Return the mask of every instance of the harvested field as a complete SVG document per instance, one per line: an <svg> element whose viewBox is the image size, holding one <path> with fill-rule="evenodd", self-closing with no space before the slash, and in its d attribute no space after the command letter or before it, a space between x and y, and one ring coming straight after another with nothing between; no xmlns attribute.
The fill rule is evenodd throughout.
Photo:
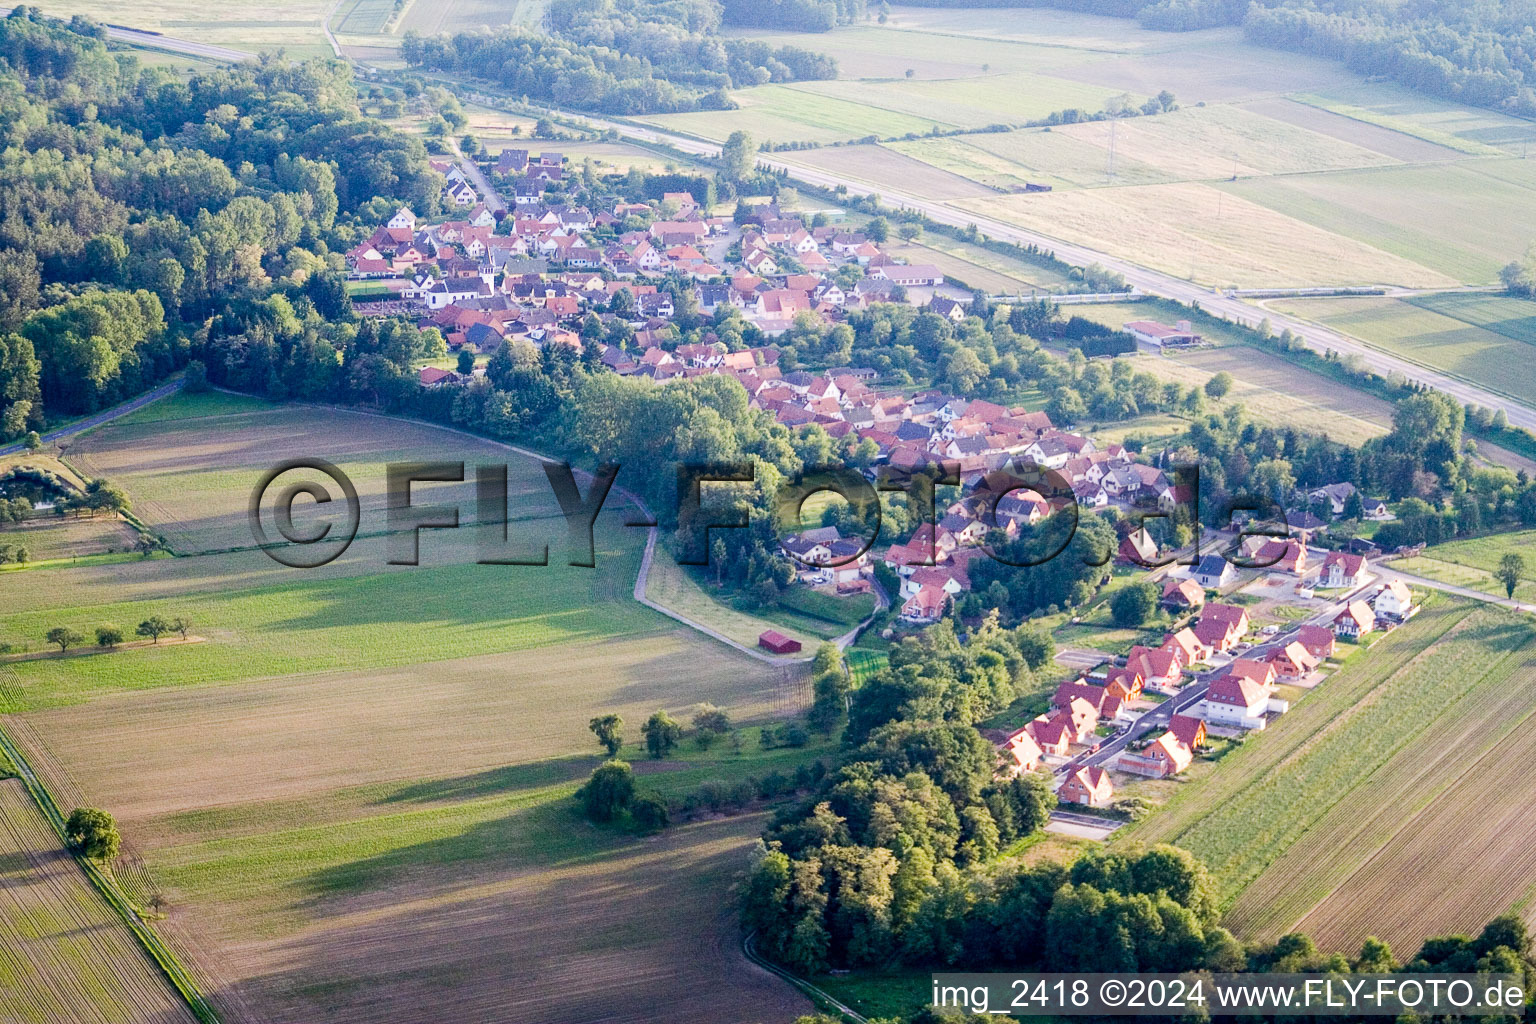
<svg viewBox="0 0 1536 1024"><path fill-rule="evenodd" d="M976 182L906 155L897 148L874 145L862 145L802 151L791 155L793 162L855 179L875 187L895 187L910 190L915 194L934 199L969 198L996 195L995 191Z"/></svg>
<svg viewBox="0 0 1536 1024"><path fill-rule="evenodd" d="M1101 58L1102 54L1074 47L968 37L957 39L952 47L937 46L932 33L878 25L845 26L817 36L814 49L837 59L841 79L900 79L911 69L914 79L946 79L1023 70L1039 70ZM727 35L763 41L774 46L806 46L804 33L766 31L758 29L727 30Z"/></svg>
<svg viewBox="0 0 1536 1024"><path fill-rule="evenodd" d="M191 1013L118 916L92 886L39 811L19 779L0 780L0 966L0 1007L8 1024L168 1024L194 1021Z"/></svg>
<svg viewBox="0 0 1536 1024"><path fill-rule="evenodd" d="M361 413L305 407L264 407L251 412L233 411L219 416L177 415L181 398L172 398L156 420L114 422L73 442L69 457L86 476L106 476L128 492L136 513L154 529L165 534L177 553L220 551L254 544L246 513L251 492L265 471L289 458L322 458L335 464L355 482L362 503L361 536L384 529L385 464L406 461L497 462L511 465L508 508L514 517L553 515L559 508L537 463L492 442L432 426ZM412 494L422 501L458 501L472 508L473 481L460 485L413 485ZM336 490L336 485L312 470L308 475Z"/></svg>
<svg viewBox="0 0 1536 1024"><path fill-rule="evenodd" d="M1239 29L1218 29L1176 34L1149 32L1152 43L1144 52L1057 70L1055 75L1114 90L1149 95L1164 89L1174 92L1182 104L1189 107L1200 101L1210 104L1248 100L1296 89L1322 89L1359 80L1334 62L1245 44Z"/></svg>
<svg viewBox="0 0 1536 1024"><path fill-rule="evenodd" d="M1107 185L1107 151L1064 132L1026 129L1006 133L989 133L956 138L915 140L890 143L884 146L950 172L987 185L1007 188L1018 187L1032 181L1059 187ZM1116 181L1122 184L1150 184L1170 180L1164 172L1129 158L1117 158Z"/></svg>
<svg viewBox="0 0 1536 1024"><path fill-rule="evenodd" d="M1186 107L1167 114L1123 120L1115 125L1117 162L1123 157L1159 169L1171 180L1214 179L1309 172L1388 165L1396 161L1381 153L1248 110L1240 106L1223 105L1200 108ZM1053 129L1108 151L1111 124L1107 122L1088 122Z"/></svg>
<svg viewBox="0 0 1536 1024"><path fill-rule="evenodd" d="M1165 185L1067 191L1040 195L957 201L951 205L991 216L1059 238L1066 238L1172 274L1212 284L1263 287L1392 283L1425 287L1450 285L1453 279L1406 259L1338 235L1203 183L1178 183Z"/></svg>
<svg viewBox="0 0 1536 1024"><path fill-rule="evenodd" d="M589 747L588 719L612 710L637 724L659 707L683 717L699 701L721 705L738 721L766 716L784 702L770 670L725 647L679 628L658 636L607 640L375 670L309 674L248 681L236 686L166 688L143 693L123 693L23 717L87 794L112 791L114 812L129 822L188 808L288 797L409 776L468 772L494 764L539 760ZM121 744L130 738L137 749L132 777L116 779L122 768ZM238 776L219 769L218 765L240 763ZM518 723L534 720L538 729L519 729ZM690 665L685 679L676 674L680 663ZM573 689L571 679L588 681Z"/></svg>

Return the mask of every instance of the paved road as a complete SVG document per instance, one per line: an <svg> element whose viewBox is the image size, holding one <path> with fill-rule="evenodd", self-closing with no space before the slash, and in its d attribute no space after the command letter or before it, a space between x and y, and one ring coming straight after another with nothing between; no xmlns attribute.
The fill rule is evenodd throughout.
<svg viewBox="0 0 1536 1024"><path fill-rule="evenodd" d="M43 442L52 442L70 437L120 417L180 390L185 382L179 378L157 387L127 402L71 423L66 426L41 435ZM16 442L0 447L0 455L8 455L24 450L24 444Z"/></svg>
<svg viewBox="0 0 1536 1024"><path fill-rule="evenodd" d="M452 144L460 167L468 178L471 184L480 194L487 207L499 217L507 211L507 204L475 161L465 156L455 140Z"/></svg>
<svg viewBox="0 0 1536 1024"><path fill-rule="evenodd" d="M1233 658L1222 655L1223 660L1206 671L1195 675L1195 680L1158 706L1142 715L1128 730L1105 741L1095 752L1080 754L1055 770L1058 775L1083 767L1107 764L1132 742L1152 732L1165 730L1173 715L1184 713L1203 699L1212 682L1224 674ZM1236 655L1243 658L1261 659L1293 640L1302 625L1330 623L1344 607L1364 590L1377 586L1382 580L1373 578L1322 608L1310 617Z"/></svg>
<svg viewBox="0 0 1536 1024"><path fill-rule="evenodd" d="M1500 597L1472 589L1438 581L1405 572L1396 568L1379 564L1375 568L1384 580L1396 578L1413 587L1436 590L1501 606L1528 613L1536 613L1536 605Z"/></svg>
<svg viewBox="0 0 1536 1024"><path fill-rule="evenodd" d="M108 26L107 31L109 38L122 42L214 60L236 62L255 59L257 55L251 52L178 38L119 26Z"/></svg>

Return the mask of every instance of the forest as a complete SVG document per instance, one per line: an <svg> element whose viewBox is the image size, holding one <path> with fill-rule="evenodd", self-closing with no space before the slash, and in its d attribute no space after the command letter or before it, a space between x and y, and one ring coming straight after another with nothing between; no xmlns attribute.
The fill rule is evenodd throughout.
<svg viewBox="0 0 1536 1024"><path fill-rule="evenodd" d="M667 0L654 4L637 0L554 0L548 11L549 35L516 28L430 37L407 32L400 54L411 68L462 73L493 82L517 95L573 108L613 114L657 113L734 107L727 90L775 82L836 78L837 66L834 59L802 48L723 36L718 31L727 12L714 0ZM826 20L815 0L797 0L774 7L775 15L807 26ZM834 12L830 17L834 24L843 16Z"/></svg>
<svg viewBox="0 0 1536 1024"><path fill-rule="evenodd" d="M336 360L324 323L348 309L337 252L384 211L404 202L427 215L435 210L442 177L431 171L422 144L358 113L349 68L341 61L266 61L210 71L185 80L107 50L102 27L81 19L58 23L23 5L0 22L0 436L7 439L61 418L91 412L140 392L185 364L194 345L270 318L304 323L314 358Z"/></svg>

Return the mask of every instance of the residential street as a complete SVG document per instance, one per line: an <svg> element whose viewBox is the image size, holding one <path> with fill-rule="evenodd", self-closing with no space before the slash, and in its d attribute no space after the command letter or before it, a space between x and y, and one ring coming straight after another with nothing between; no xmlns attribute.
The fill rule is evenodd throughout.
<svg viewBox="0 0 1536 1024"><path fill-rule="evenodd" d="M1224 674L1233 657L1224 655L1209 670L1196 674L1195 679L1175 695L1141 716L1128 730L1106 740L1096 751L1079 755L1055 769L1056 774L1062 775L1082 767L1108 764L1133 741L1149 734L1165 730L1173 715L1186 712L1201 701L1212 682ZM1381 578L1373 578L1326 606L1309 618L1236 655L1244 658L1261 659L1293 640L1302 625L1328 624L1360 593L1379 585Z"/></svg>

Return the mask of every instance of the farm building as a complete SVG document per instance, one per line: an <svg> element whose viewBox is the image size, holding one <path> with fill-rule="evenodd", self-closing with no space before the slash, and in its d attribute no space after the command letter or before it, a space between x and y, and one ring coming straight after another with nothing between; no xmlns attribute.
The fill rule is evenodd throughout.
<svg viewBox="0 0 1536 1024"><path fill-rule="evenodd" d="M943 283L944 275L937 267L930 265L887 265L874 267L870 271L870 277L886 280L894 284L906 287L935 286Z"/></svg>
<svg viewBox="0 0 1536 1024"><path fill-rule="evenodd" d="M775 654L789 654L801 651L802 647L800 642L787 637L774 630L767 630L760 634L758 641L759 646Z"/></svg>
<svg viewBox="0 0 1536 1024"><path fill-rule="evenodd" d="M1203 339L1201 335L1193 331L1190 321L1181 319L1175 326L1171 327L1155 321L1132 321L1124 324L1123 329L1138 341L1161 348L1189 347L1200 345Z"/></svg>

